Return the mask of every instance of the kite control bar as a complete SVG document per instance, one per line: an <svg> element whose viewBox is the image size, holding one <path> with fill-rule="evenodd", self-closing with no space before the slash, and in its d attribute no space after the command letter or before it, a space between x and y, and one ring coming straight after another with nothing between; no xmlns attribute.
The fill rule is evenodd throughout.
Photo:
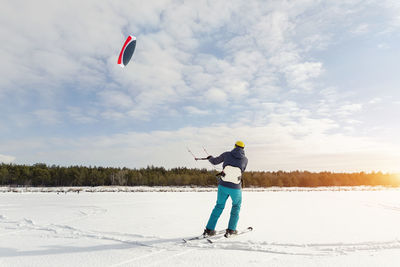
<svg viewBox="0 0 400 267"><path fill-rule="evenodd" d="M188 152L191 154L196 161L201 160L207 160L212 157L206 150L203 146L203 149L207 155L209 155L208 157L200 158L196 157L191 150L187 147ZM221 172L219 171L218 171L216 167L215 168L214 164L212 164L213 168L218 172Z"/></svg>
<svg viewBox="0 0 400 267"><path fill-rule="evenodd" d="M208 157L204 158L199 158L195 156L189 148L187 148L188 152L193 156L196 161L199 160L208 160Z"/></svg>

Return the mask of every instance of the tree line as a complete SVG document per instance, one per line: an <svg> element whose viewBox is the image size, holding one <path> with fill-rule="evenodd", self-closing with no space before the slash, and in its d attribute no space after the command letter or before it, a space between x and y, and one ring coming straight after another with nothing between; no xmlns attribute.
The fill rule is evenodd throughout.
<svg viewBox="0 0 400 267"><path fill-rule="evenodd" d="M48 187L57 186L108 186L112 185L129 186L215 186L217 182L216 176L217 172L204 169L177 168L167 169L160 167L148 166L147 168L135 169L124 168L73 166L65 167L53 165L49 166L42 163L30 165L3 164L0 165L0 185L5 186L44 186ZM293 171L289 172L281 171L250 171L243 174L243 183L244 187L270 187L274 186L285 187L307 187L330 186L358 186L362 185L377 186L400 186L399 175L379 172L365 173L366 172L350 173L316 172L300 171Z"/></svg>

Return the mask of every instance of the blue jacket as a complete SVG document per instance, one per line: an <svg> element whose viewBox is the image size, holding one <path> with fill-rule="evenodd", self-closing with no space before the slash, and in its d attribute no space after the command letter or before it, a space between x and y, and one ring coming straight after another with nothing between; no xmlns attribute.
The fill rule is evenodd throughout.
<svg viewBox="0 0 400 267"><path fill-rule="evenodd" d="M221 154L221 155L217 157L213 157L209 158L209 162L215 165L219 164L223 162L223 168L228 165L231 166L235 167L239 167L241 169L242 173L245 171L248 161L248 160L245 155L244 149L239 147L235 147L232 151L225 152ZM218 184L227 187L236 189L240 189L241 187L241 182L240 184L236 184L229 182L225 182L220 179Z"/></svg>

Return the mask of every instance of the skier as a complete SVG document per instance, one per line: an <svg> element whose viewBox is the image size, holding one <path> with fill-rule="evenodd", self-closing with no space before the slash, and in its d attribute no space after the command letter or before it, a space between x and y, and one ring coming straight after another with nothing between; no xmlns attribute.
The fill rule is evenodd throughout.
<svg viewBox="0 0 400 267"><path fill-rule="evenodd" d="M241 141L237 141L233 150L223 153L217 157L208 156L207 158L214 166L223 162L223 170L219 175L217 202L211 214L203 234L203 236L212 236L216 234L215 227L219 218L223 211L228 197L231 197L232 201L232 206L229 223L225 234L226 238L230 235L238 233L236 229L239 217L240 207L241 209L242 195L241 186L242 184L241 177L246 168L248 161L245 155L244 148L244 143Z"/></svg>

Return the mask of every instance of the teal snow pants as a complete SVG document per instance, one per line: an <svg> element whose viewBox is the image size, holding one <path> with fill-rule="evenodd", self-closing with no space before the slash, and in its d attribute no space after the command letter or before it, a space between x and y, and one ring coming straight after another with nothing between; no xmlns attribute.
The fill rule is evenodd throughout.
<svg viewBox="0 0 400 267"><path fill-rule="evenodd" d="M232 230L236 230L237 224L238 222L242 199L242 193L241 189L234 189L226 187L219 185L218 188L218 192L217 201L215 206L212 212L208 222L206 228L210 230L214 230L216 226L218 220L224 209L228 197L231 197L232 201L232 207L230 215L230 221L229 219L228 229Z"/></svg>

